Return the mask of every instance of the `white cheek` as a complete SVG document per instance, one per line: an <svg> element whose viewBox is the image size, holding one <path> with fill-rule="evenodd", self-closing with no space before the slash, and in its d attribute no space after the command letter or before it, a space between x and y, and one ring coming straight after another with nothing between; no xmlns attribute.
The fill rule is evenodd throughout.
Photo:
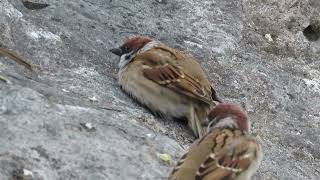
<svg viewBox="0 0 320 180"><path fill-rule="evenodd" d="M120 70L124 68L127 64L131 62L131 61L135 56L136 55L132 53L134 52L132 52L125 54L121 55L119 64L118 65L118 66ZM129 59L128 57L129 55Z"/></svg>
<svg viewBox="0 0 320 180"><path fill-rule="evenodd" d="M121 69L125 68L126 65L131 62L136 55L143 53L147 51L160 44L160 43L156 41L152 41L148 43L145 46L137 52L135 54L133 51L129 53L121 55L119 64L118 65L119 68ZM130 56L130 58L127 57Z"/></svg>
<svg viewBox="0 0 320 180"><path fill-rule="evenodd" d="M126 54L122 54L124 55L121 55L120 60L118 64L119 69L120 68L124 66L126 61Z"/></svg>
<svg viewBox="0 0 320 180"><path fill-rule="evenodd" d="M220 120L219 121L214 127L215 128L220 128L231 127L229 128L237 127L237 126L233 118L229 117L225 117L227 118L224 118Z"/></svg>

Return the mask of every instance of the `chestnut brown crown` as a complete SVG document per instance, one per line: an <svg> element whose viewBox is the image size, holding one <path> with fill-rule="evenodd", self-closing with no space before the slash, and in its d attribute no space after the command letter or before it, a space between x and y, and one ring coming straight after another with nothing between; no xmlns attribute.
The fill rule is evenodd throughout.
<svg viewBox="0 0 320 180"><path fill-rule="evenodd" d="M239 129L243 131L249 131L250 129L250 122L247 115L242 109L239 105L224 103L220 103L213 109L211 111L208 116L208 120L210 121L208 129L213 127L222 121L226 120L226 118L230 118L234 121L230 124L229 122L225 123L226 127L231 127Z"/></svg>
<svg viewBox="0 0 320 180"><path fill-rule="evenodd" d="M124 54L134 53L138 51L142 48L148 43L152 41L152 39L148 37L142 36L137 36L127 39L126 41L123 45L117 48L112 49L109 51L116 55L121 56Z"/></svg>

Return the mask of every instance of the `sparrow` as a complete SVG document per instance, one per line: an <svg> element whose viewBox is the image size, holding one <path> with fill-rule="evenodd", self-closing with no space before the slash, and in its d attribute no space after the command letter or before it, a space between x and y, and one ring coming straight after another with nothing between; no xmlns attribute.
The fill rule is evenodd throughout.
<svg viewBox="0 0 320 180"><path fill-rule="evenodd" d="M140 36L136 36L126 40L124 44L119 47L109 50L114 54L120 56L118 76L118 82L124 91L153 112L167 119L186 119L195 136L200 137L206 133L207 125L206 118L210 109L217 103L222 101L217 96L213 87L205 73L198 62L191 57L176 49L171 48L156 40L146 37Z"/></svg>
<svg viewBox="0 0 320 180"><path fill-rule="evenodd" d="M183 155L169 176L169 180L250 180L251 176L255 173L262 159L262 149L254 137L249 134L250 128L250 122L247 115L239 106L225 103L219 103L209 114L207 118L211 120L208 126L208 133L193 143L187 153Z"/></svg>

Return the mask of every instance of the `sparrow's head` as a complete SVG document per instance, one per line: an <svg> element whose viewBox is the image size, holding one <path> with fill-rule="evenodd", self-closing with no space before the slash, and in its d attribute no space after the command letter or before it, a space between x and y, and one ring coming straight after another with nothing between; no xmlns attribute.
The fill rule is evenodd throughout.
<svg viewBox="0 0 320 180"><path fill-rule="evenodd" d="M150 38L141 36L136 36L128 39L124 44L117 48L112 49L109 51L116 55L120 56L119 68L122 69L132 61L139 51L140 50L148 43L152 41Z"/></svg>
<svg viewBox="0 0 320 180"><path fill-rule="evenodd" d="M220 103L213 109L211 111L208 116L208 119L210 122L208 126L208 131L209 131L214 128L228 128L239 129L243 131L250 131L250 122L246 113L242 110L240 106L232 104L224 103Z"/></svg>
<svg viewBox="0 0 320 180"><path fill-rule="evenodd" d="M124 44L117 48L111 49L110 52L121 57L123 55L129 54L133 54L140 50L142 48L148 43L152 41L152 39L147 37L141 36L135 36L135 37L128 38Z"/></svg>

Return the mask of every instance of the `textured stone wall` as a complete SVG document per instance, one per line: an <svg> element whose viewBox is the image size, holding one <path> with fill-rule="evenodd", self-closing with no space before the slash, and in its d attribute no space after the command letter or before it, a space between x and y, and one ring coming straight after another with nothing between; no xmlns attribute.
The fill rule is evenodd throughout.
<svg viewBox="0 0 320 180"><path fill-rule="evenodd" d="M8 83L0 80L0 179L19 178L25 169L25 175L32 171L34 179L54 180L59 179L137 179L141 180L166 179L174 163L161 160L161 154L170 154L176 161L194 139L185 125L178 122L169 122L155 117L142 107L134 102L119 89L116 78L117 68L117 58L109 53L108 49L119 45L127 37L134 35L148 35L191 54L200 61L222 98L228 102L239 103L247 110L252 122L252 130L263 145L265 155L261 167L253 179L318 179L320 175L320 133L319 129L320 121L320 4L318 0L204 0L200 1L194 0L95 0L35 1L49 4L49 6L38 10L31 10L25 7L20 0L0 0L0 45L11 49L41 68L33 73L7 58L0 56L0 75L6 78Z"/></svg>

